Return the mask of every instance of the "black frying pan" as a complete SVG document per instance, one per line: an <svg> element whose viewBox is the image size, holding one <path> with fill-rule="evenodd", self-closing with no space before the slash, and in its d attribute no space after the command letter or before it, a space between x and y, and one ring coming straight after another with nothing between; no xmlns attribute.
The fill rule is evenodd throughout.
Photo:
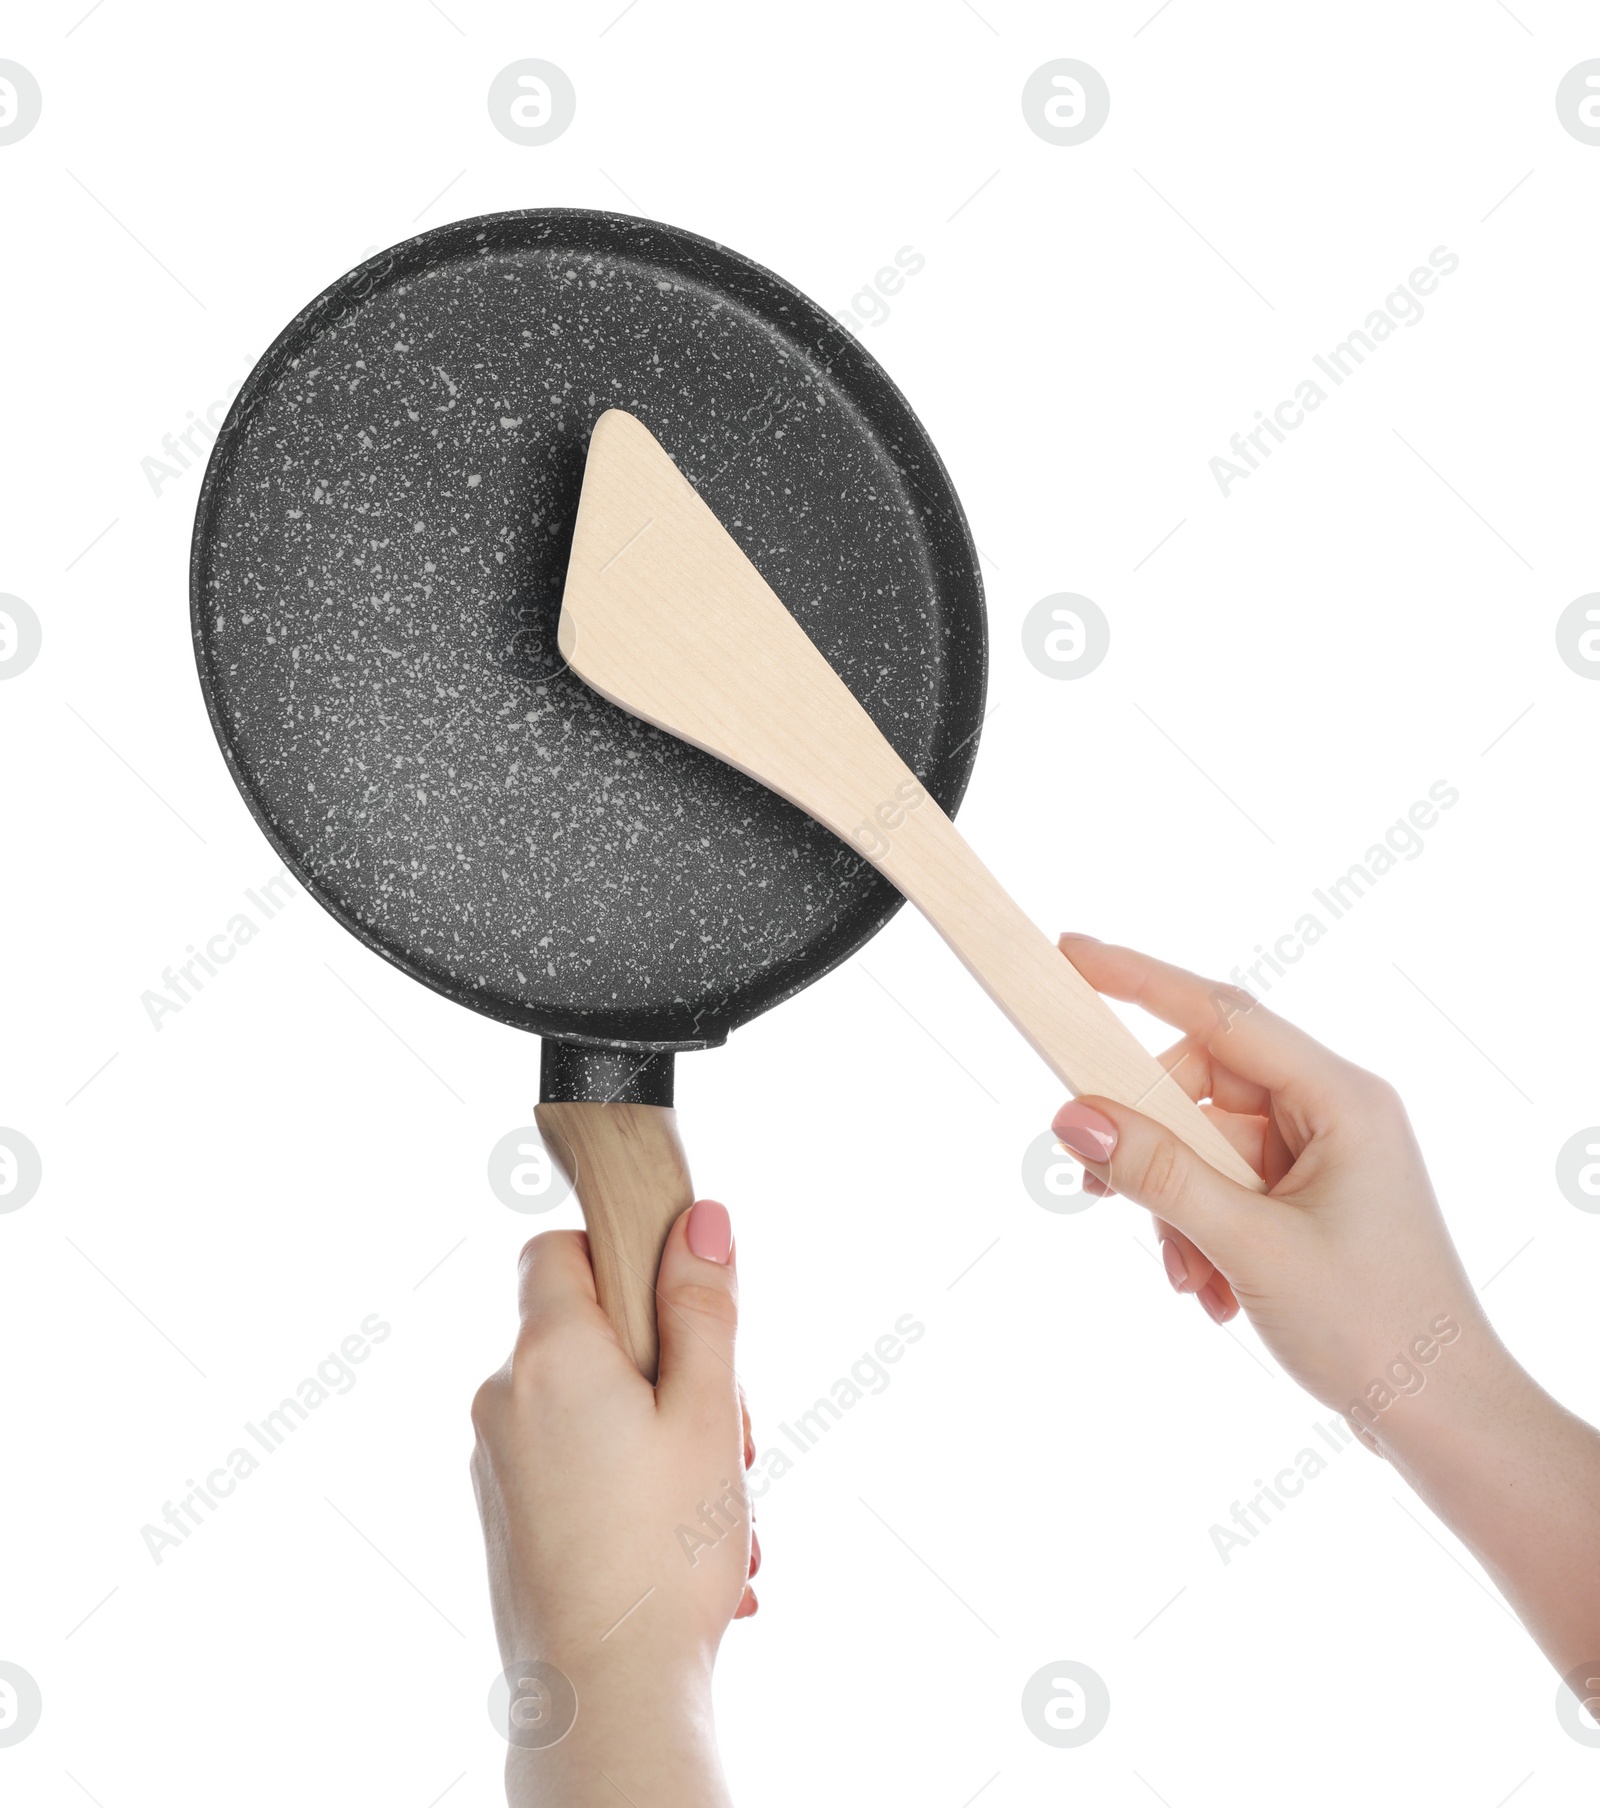
<svg viewBox="0 0 1600 1808"><path fill-rule="evenodd" d="M193 635L206 706L235 780L264 831L306 888L367 946L458 1003L543 1036L540 1126L580 1191L605 1306L646 1373L654 1369L653 1275L666 1227L691 1196L670 1114L674 1051L707 1047L847 958L899 908L900 895L830 834L756 782L610 706L564 669L554 638L588 432L605 407L622 406L647 423L942 807L954 812L972 767L983 705L987 645L979 570L963 513L939 458L903 397L873 359L825 312L767 270L695 234L622 216L552 208L461 221L404 243L339 280L291 322L248 378L217 440L199 501L191 568Z"/></svg>

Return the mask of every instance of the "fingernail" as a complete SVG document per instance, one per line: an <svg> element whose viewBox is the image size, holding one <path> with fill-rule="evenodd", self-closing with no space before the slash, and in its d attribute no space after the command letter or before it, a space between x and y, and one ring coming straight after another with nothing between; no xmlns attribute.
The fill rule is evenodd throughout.
<svg viewBox="0 0 1600 1808"><path fill-rule="evenodd" d="M1076 1100L1062 1107L1053 1120L1052 1130L1062 1144L1081 1159L1101 1163L1108 1161L1116 1146L1117 1132L1115 1124L1102 1113Z"/></svg>
<svg viewBox="0 0 1600 1808"><path fill-rule="evenodd" d="M1226 1322L1228 1315L1227 1311L1212 1285L1208 1284L1197 1296L1204 1309L1214 1322L1220 1325Z"/></svg>
<svg viewBox="0 0 1600 1808"><path fill-rule="evenodd" d="M691 1208L686 1229L688 1247L696 1257L724 1265L729 1261L732 1245L731 1221L727 1209L714 1200L700 1200Z"/></svg>
<svg viewBox="0 0 1600 1808"><path fill-rule="evenodd" d="M1185 1257L1174 1239L1163 1238L1160 1245L1162 1258L1169 1280L1174 1289L1181 1292L1187 1290L1189 1279Z"/></svg>
<svg viewBox="0 0 1600 1808"><path fill-rule="evenodd" d="M1059 932L1058 941L1067 940L1099 941L1097 938L1084 932L1068 931Z"/></svg>

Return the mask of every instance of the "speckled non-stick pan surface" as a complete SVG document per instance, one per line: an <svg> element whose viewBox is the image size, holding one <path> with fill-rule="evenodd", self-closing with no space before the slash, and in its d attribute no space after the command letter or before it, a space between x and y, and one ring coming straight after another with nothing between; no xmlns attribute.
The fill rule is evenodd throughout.
<svg viewBox="0 0 1600 1808"><path fill-rule="evenodd" d="M224 754L257 819L304 885L360 939L417 978L476 1011L551 1037L636 1049L706 1046L845 958L893 914L899 895L825 830L751 780L610 706L565 670L555 647L556 621L589 430L606 406L627 407L656 434L940 803L953 811L969 776L982 714L986 645L980 576L961 508L929 439L884 371L828 315L771 273L706 239L632 218L576 210L534 210L454 224L405 243L333 285L288 326L246 383L217 441L200 500L192 558L193 630L203 689Z"/></svg>

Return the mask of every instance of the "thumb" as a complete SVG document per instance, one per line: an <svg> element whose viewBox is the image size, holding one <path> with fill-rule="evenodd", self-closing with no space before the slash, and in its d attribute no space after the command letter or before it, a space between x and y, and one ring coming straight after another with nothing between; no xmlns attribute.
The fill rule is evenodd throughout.
<svg viewBox="0 0 1600 1808"><path fill-rule="evenodd" d="M660 1347L658 1400L669 1409L676 1398L692 1411L709 1399L721 1405L723 1395L735 1398L734 1345L737 1320L737 1277L733 1259L731 1222L726 1207L713 1200L699 1200L672 1225L656 1279Z"/></svg>
<svg viewBox="0 0 1600 1808"><path fill-rule="evenodd" d="M1265 1216L1274 1209L1270 1201L1227 1178L1163 1126L1129 1107L1098 1097L1070 1101L1056 1114L1051 1127L1056 1136L1093 1174L1185 1235L1224 1273L1237 1272L1237 1263L1260 1233Z"/></svg>

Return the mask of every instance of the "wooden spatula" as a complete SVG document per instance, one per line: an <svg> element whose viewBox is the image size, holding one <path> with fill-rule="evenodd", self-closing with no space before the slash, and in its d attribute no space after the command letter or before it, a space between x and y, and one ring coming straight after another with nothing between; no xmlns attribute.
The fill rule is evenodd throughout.
<svg viewBox="0 0 1600 1808"><path fill-rule="evenodd" d="M596 422L589 449L558 629L559 650L575 672L609 701L733 765L790 800L847 842L917 906L1071 1092L1106 1096L1155 1118L1236 1182L1260 1190L1262 1183L1232 1146L994 879L650 432L626 411L609 410Z"/></svg>

